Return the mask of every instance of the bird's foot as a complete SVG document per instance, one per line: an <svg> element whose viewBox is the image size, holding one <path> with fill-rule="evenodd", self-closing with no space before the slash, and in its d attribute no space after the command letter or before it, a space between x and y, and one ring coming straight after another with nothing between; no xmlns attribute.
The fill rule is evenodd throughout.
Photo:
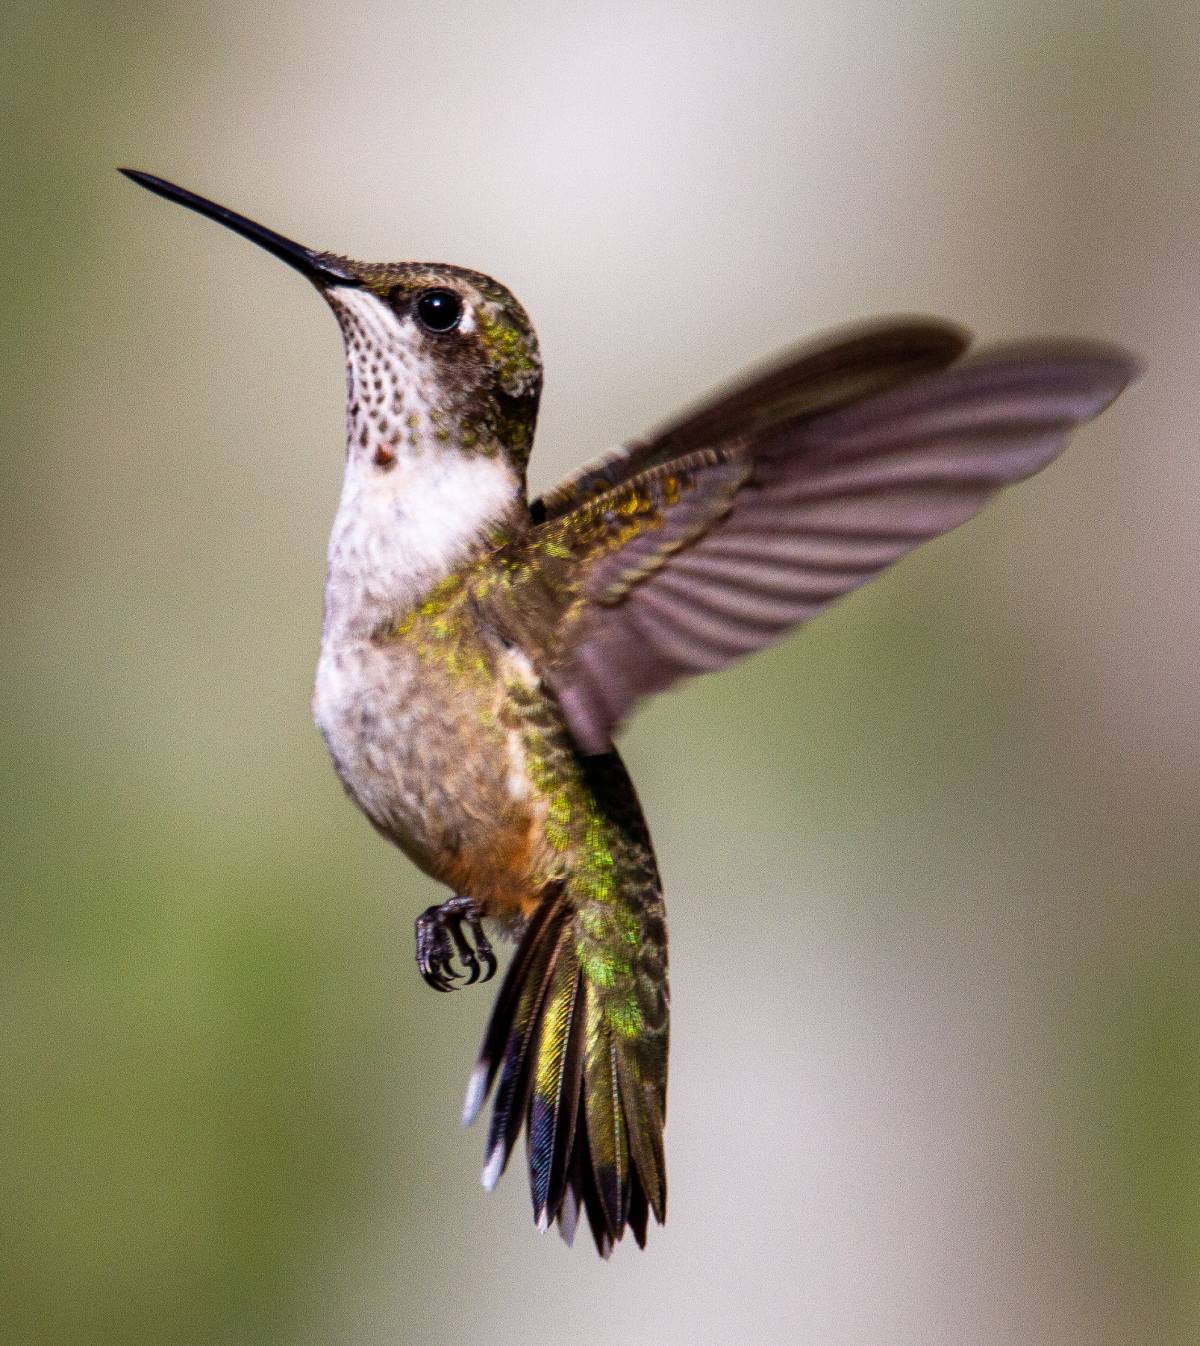
<svg viewBox="0 0 1200 1346"><path fill-rule="evenodd" d="M466 976L465 986L489 980L497 970L497 961L491 945L483 930L479 911L472 897L456 895L439 906L430 907L416 919L416 960L422 976L430 986L439 991L446 992L456 989L455 978L461 975L453 970L453 960L456 954ZM474 942L474 949L467 938L467 930Z"/></svg>

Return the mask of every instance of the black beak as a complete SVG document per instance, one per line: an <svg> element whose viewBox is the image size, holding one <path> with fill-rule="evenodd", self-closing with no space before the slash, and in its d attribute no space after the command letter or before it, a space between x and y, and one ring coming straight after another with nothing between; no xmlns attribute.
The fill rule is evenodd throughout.
<svg viewBox="0 0 1200 1346"><path fill-rule="evenodd" d="M360 285L361 281L346 265L343 260L332 255L312 251L224 207L158 177L134 169L120 168L120 172L148 190L207 216L262 247L306 276L321 288L336 285Z"/></svg>

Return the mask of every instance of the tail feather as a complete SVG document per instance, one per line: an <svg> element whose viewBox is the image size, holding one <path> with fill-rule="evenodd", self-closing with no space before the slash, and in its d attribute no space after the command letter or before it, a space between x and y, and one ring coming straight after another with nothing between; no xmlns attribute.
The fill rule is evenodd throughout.
<svg viewBox="0 0 1200 1346"><path fill-rule="evenodd" d="M585 1060L585 1107L588 1139L597 1193L610 1238L615 1242L623 1230L627 1215L631 1177L628 1140L615 1059L615 1045L604 1015L600 992L593 982L587 984L588 1039Z"/></svg>
<svg viewBox="0 0 1200 1346"><path fill-rule="evenodd" d="M623 1056L618 1056L617 1063L622 1103L626 1116L630 1151L640 1179L640 1189L658 1223L666 1223L666 1172L663 1136L665 1122L662 1112L663 1092L659 1080L644 1078L636 1063Z"/></svg>
<svg viewBox="0 0 1200 1346"><path fill-rule="evenodd" d="M569 927L560 919L548 921L532 957L523 971L522 981L514 998L511 1024L503 1056L487 1143L487 1156L483 1177L484 1186L490 1190L502 1175L531 1103L534 1083L533 1060L543 1027L543 1010L564 936L569 936Z"/></svg>
<svg viewBox="0 0 1200 1346"><path fill-rule="evenodd" d="M566 1163L573 1142L582 1080L582 1059L585 1019L582 1003L584 998L577 955L569 927L563 928L543 1012L533 1076L527 1131L531 1191L536 1224L543 1229L548 1225L550 1212L559 1208L565 1187Z"/></svg>
<svg viewBox="0 0 1200 1346"><path fill-rule="evenodd" d="M605 1260L611 1255L614 1245L614 1237L609 1225L600 1199L599 1188L589 1146L579 1145L580 1156L579 1175L582 1202L598 1253ZM579 1122L581 1136L586 1130L586 1118L581 1115ZM581 1098L581 1113L585 1110Z"/></svg>
<svg viewBox="0 0 1200 1346"><path fill-rule="evenodd" d="M511 1034L517 1001L525 984L531 963L543 953L543 936L547 924L561 919L563 913L556 894L551 894L536 909L527 926L518 949L509 966L492 1009L479 1057L468 1086L463 1115L463 1125L470 1126L475 1121L492 1087Z"/></svg>
<svg viewBox="0 0 1200 1346"><path fill-rule="evenodd" d="M633 1186L628 1217L629 1226L639 1247L644 1249L646 1245L649 1210L646 1188L639 1182Z"/></svg>
<svg viewBox="0 0 1200 1346"><path fill-rule="evenodd" d="M560 1235L569 1247L573 1245L579 1214L584 1205L584 1187L583 1170L585 1146L581 1143L573 1146L567 1162L565 1185L559 1210L558 1220ZM586 1124L582 1117L582 1097L576 1103L575 1133L582 1137Z"/></svg>
<svg viewBox="0 0 1200 1346"><path fill-rule="evenodd" d="M556 1221L565 1241L572 1244L581 1212L586 1214L598 1251L607 1258L628 1227L644 1248L650 1212L661 1223L665 1216L665 1167L662 1142L661 1072L655 1077L648 1060L639 1059L637 1038L614 1015L607 988L588 978L579 950L578 918L561 894L551 894L530 923L503 981L468 1094L467 1121L474 1118L494 1083L496 1091L488 1137L484 1184L492 1188L505 1168L523 1122L526 1126L534 1220L543 1230ZM665 1025L655 1031L651 1054L665 1051Z"/></svg>

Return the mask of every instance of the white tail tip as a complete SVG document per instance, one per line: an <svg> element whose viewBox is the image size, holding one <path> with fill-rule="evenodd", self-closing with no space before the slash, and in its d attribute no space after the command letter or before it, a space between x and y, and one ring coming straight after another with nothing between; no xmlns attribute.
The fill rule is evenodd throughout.
<svg viewBox="0 0 1200 1346"><path fill-rule="evenodd" d="M494 1148L488 1158L481 1176L481 1181L485 1190L490 1192L494 1187L500 1176L504 1166L505 1152L503 1141L500 1141Z"/></svg>
<svg viewBox="0 0 1200 1346"><path fill-rule="evenodd" d="M485 1097L487 1077L487 1067L483 1062L476 1066L471 1076L467 1088L463 1112L463 1126L471 1126L477 1117Z"/></svg>

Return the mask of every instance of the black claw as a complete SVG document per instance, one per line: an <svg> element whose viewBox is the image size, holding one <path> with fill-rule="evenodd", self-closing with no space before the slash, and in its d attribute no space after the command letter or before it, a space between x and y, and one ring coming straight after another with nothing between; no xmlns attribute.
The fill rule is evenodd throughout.
<svg viewBox="0 0 1200 1346"><path fill-rule="evenodd" d="M456 895L440 906L429 907L416 921L416 960L422 976L433 989L444 992L456 989L455 978L465 974L464 986L491 979L497 969L497 959L483 930L478 910L472 898ZM452 969L455 955L465 972L461 975ZM467 937L468 931L474 942L474 949Z"/></svg>
<svg viewBox="0 0 1200 1346"><path fill-rule="evenodd" d="M416 960L422 976L433 989L444 992L452 990L453 986L449 976L452 956L452 949L437 907L430 907L416 920Z"/></svg>
<svg viewBox="0 0 1200 1346"><path fill-rule="evenodd" d="M459 913L447 919L446 926L452 940L460 961L467 973L467 979L463 985L473 985L479 978L480 966L475 954L464 933L463 928L465 917Z"/></svg>
<svg viewBox="0 0 1200 1346"><path fill-rule="evenodd" d="M489 942L481 933L477 941L477 952L484 965L484 972L481 980L486 983L495 975L498 965L496 957Z"/></svg>

